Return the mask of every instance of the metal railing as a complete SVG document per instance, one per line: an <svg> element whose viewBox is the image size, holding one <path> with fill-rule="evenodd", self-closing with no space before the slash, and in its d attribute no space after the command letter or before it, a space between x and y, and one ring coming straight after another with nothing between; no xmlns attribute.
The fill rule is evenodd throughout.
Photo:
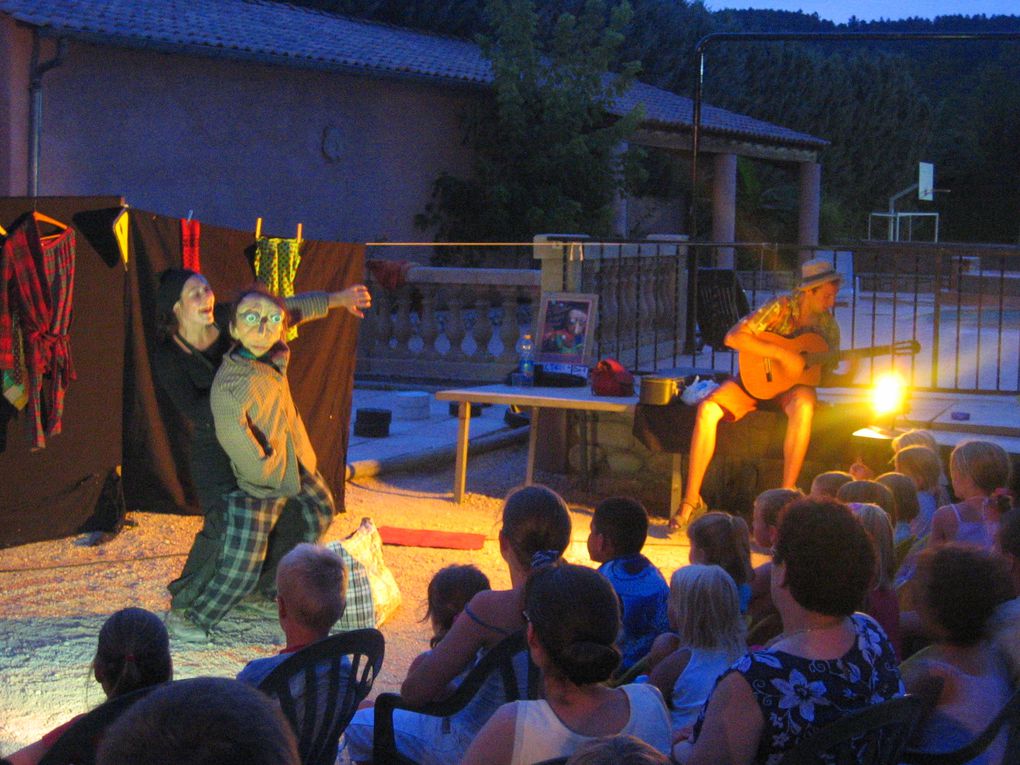
<svg viewBox="0 0 1020 765"><path fill-rule="evenodd" d="M860 348L914 339L921 347L916 355L875 357L863 363L854 384L868 385L879 372L895 368L920 390L1001 393L1020 393L1020 247L1007 246L866 242L833 248L765 243L687 243L681 236L637 241L596 241L580 236L537 237L532 252L538 269L411 268L400 286L390 290L370 281L375 299L373 311L361 330L358 376L392 381L429 380L476 383L501 381L516 362L514 346L519 333L532 328L539 294L558 291L598 294L599 298L594 327L594 359L612 355L629 368L642 371L684 368L734 370L736 359L708 329L712 322L735 322L742 306L736 296L726 306L715 300L697 306L698 324L690 344L686 324L687 301L699 295L698 285L688 285L687 258L696 258L699 274L709 274L721 250L735 255L737 278L751 310L796 286L796 263L807 257L827 257L844 276L835 312L846 348Z"/></svg>

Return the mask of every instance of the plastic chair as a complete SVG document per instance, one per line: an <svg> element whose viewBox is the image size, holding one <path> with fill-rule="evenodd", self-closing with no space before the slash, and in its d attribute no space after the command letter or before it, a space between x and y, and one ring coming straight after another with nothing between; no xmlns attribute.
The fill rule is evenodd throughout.
<svg viewBox="0 0 1020 765"><path fill-rule="evenodd" d="M377 629L359 629L331 636L299 650L276 667L258 686L260 690L276 699L296 733L302 765L332 765L336 759L340 736L349 723L360 702L366 698L382 666L385 649L384 637Z"/></svg>
<svg viewBox="0 0 1020 765"><path fill-rule="evenodd" d="M41 759L38 765L94 765L98 746L105 731L118 717L137 701L160 685L153 685L110 699L84 715L63 733Z"/></svg>
<svg viewBox="0 0 1020 765"><path fill-rule="evenodd" d="M900 760L908 765L962 765L974 759L985 751L1004 729L1008 730L1006 748L1001 765L1018 765L1020 761L1020 690L1017 690L988 726L969 743L961 748L946 752L928 752L920 750L908 749L902 752Z"/></svg>
<svg viewBox="0 0 1020 765"><path fill-rule="evenodd" d="M920 700L912 696L903 696L866 707L821 728L783 756L779 765L816 765L823 762L839 765L897 765L900 761L900 755L921 715L922 705Z"/></svg>
<svg viewBox="0 0 1020 765"><path fill-rule="evenodd" d="M460 711L471 701L490 675L498 673L502 683L505 702L537 698L539 689L539 671L530 659L524 633L520 631L506 638L488 651L468 673L452 695L440 701L414 705L403 700L398 694L384 693L377 697L374 709L373 762L400 765L419 765L398 750L393 722L393 711L399 709L436 717L449 717ZM526 662L527 669L522 673L517 669Z"/></svg>

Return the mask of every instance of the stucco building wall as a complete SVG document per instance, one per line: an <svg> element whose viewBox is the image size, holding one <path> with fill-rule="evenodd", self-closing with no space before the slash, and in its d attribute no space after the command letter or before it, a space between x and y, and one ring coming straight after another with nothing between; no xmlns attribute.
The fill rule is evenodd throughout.
<svg viewBox="0 0 1020 765"><path fill-rule="evenodd" d="M262 217L264 234L291 237L300 221L306 238L352 241L421 239L412 222L430 198L432 183L442 171L460 175L470 172L469 152L462 144L461 114L475 92L407 80L390 80L69 42L65 61L45 75L39 195L123 194L132 206L183 217L191 210L196 218L228 227L254 228L256 217ZM32 34L4 19L0 26L0 111L4 159L0 161L0 193L24 195L28 148L28 75ZM47 60L55 51L54 41L44 41L42 59Z"/></svg>

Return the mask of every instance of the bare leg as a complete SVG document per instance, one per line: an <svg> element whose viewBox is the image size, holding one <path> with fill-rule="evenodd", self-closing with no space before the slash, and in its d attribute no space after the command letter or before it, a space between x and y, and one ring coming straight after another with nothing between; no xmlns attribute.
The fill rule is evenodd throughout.
<svg viewBox="0 0 1020 765"><path fill-rule="evenodd" d="M688 473L686 487L680 511L680 524L686 524L690 515L700 502L700 491L707 469L715 452L717 427L724 414L723 409L713 401L706 399L699 405L693 430L689 455Z"/></svg>
<svg viewBox="0 0 1020 765"><path fill-rule="evenodd" d="M784 406L788 421L784 444L784 464L782 488L796 488L796 482L803 466L810 440L813 415L816 399L815 389L804 386L798 386L790 391L790 395Z"/></svg>

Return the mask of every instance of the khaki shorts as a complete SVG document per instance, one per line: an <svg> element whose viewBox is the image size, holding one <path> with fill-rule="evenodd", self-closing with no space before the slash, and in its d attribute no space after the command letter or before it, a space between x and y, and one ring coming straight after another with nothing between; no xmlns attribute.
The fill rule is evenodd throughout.
<svg viewBox="0 0 1020 765"><path fill-rule="evenodd" d="M734 379L729 379L720 385L707 399L717 404L724 410L723 421L734 422L739 420L752 411L761 408L771 411L785 411L786 406L793 398L798 388L805 388L812 390L809 386L798 385L769 400L760 400L753 397Z"/></svg>

